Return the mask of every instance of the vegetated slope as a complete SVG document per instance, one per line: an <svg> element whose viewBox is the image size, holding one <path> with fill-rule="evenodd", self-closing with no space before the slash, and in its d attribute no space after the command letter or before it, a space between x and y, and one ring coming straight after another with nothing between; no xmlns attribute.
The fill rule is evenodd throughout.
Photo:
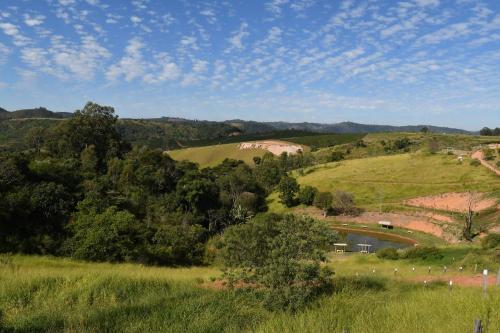
<svg viewBox="0 0 500 333"><path fill-rule="evenodd" d="M309 185L317 187L321 191L332 191L341 190L353 193L358 204L365 206L374 205L381 203L396 203L406 199L424 195L452 192L462 192L470 189L485 192L491 192L500 190L500 178L482 167L477 167L469 165L469 159L465 159L463 163L459 164L455 156L443 155L431 155L420 153L413 154L402 154L350 160L307 168L304 176L299 176L297 180L302 185Z"/></svg>
<svg viewBox="0 0 500 333"><path fill-rule="evenodd" d="M415 152L421 150L438 152L450 149L457 154L467 154L473 150L476 146L492 143L500 142L500 137L490 136L483 136L459 134L440 134L430 133L426 134L420 133L396 132L385 132L381 133L369 133L362 138L362 142L358 141L321 149L314 153L315 157L321 160L328 160L328 157L334 152L339 152L343 153L345 158L351 159L367 157L372 157L407 152Z"/></svg>
<svg viewBox="0 0 500 333"><path fill-rule="evenodd" d="M197 163L202 167L210 167L218 165L225 159L231 159L242 160L248 164L253 166L253 157L264 155L267 151L263 149L240 149L238 143L230 143L232 144L215 145L213 146L197 147L169 151L168 154L174 159L179 161L186 160Z"/></svg>
<svg viewBox="0 0 500 333"><path fill-rule="evenodd" d="M51 111L43 107L38 107L40 108L24 109L18 110L10 112L0 107L0 119L15 119L36 118L54 118L58 119L67 118L71 117L74 114L67 112L57 112Z"/></svg>
<svg viewBox="0 0 500 333"><path fill-rule="evenodd" d="M48 129L53 127L57 125L63 119L55 119L46 118L42 119L30 118L25 119L18 119L0 120L0 149L8 149L6 148L15 149L22 148L24 144L24 139L29 130L36 127Z"/></svg>
<svg viewBox="0 0 500 333"><path fill-rule="evenodd" d="M429 283L426 289L418 277L434 280L437 276L452 280L470 248L452 249L442 259L435 261L382 260L374 256L358 255L334 257L329 265L336 271L333 293L321 298L310 307L295 314L280 311L270 312L264 309L258 296L251 290L229 290L208 288L211 278L220 277L220 270L211 267L173 268L160 268L134 264L93 264L66 259L42 257L13 257L12 263L0 265L0 308L2 312L0 331L13 332L155 332L159 331L178 332L331 332L391 332L412 333L417 331L434 333L449 332L468 332L477 317L488 323L489 332L500 331L500 289L490 284L487 297L483 296L481 288L455 286L451 292L445 283ZM473 267L469 264L461 276L473 274ZM430 264L434 273L428 278L424 275ZM444 264L449 267L448 274L440 273ZM399 269L398 278L392 277L395 266Z"/></svg>

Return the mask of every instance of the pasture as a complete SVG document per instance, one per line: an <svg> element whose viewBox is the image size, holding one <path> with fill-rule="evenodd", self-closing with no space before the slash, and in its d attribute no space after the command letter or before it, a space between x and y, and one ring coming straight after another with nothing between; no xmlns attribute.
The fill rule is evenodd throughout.
<svg viewBox="0 0 500 333"><path fill-rule="evenodd" d="M371 255L331 255L329 264L336 272L333 292L322 297L300 313L270 312L263 307L258 292L243 290L210 289L210 278L219 276L220 270L215 267L171 268L156 268L133 264L88 263L59 258L14 256L9 263L4 259L0 265L0 331L7 332L241 332L342 332L345 328L349 332L429 332L469 332L475 318L481 318L488 326L488 332L500 331L500 288L491 286L485 297L480 288L455 286L451 292L444 282L433 282L426 287L414 277L423 275L429 264L433 267L433 276L447 279L456 274L457 263L451 263L447 275L440 273L441 265L454 255L458 262L465 251L453 250L441 260L432 262L383 260ZM399 275L394 278L393 267L398 267ZM464 274L473 275L469 266Z"/></svg>
<svg viewBox="0 0 500 333"><path fill-rule="evenodd" d="M211 146L187 148L178 150L169 151L168 154L174 159L178 161L186 160L197 163L202 167L212 167L218 165L225 159L232 159L241 160L250 165L254 165L253 157L264 155L267 151L263 149L239 149L239 143L231 143L229 144L224 144Z"/></svg>
<svg viewBox="0 0 500 333"><path fill-rule="evenodd" d="M450 192L463 192L469 190L498 193L500 189L500 179L495 174L483 167L471 166L466 158L463 163L459 163L455 156L438 154L432 155L421 153L413 153L374 157L330 163L311 167L304 170L304 175L295 174L300 185L309 185L317 187L321 191L328 191L332 192L339 190L350 192L354 194L357 204L366 207L374 207L378 204L401 203L403 200L420 196Z"/></svg>

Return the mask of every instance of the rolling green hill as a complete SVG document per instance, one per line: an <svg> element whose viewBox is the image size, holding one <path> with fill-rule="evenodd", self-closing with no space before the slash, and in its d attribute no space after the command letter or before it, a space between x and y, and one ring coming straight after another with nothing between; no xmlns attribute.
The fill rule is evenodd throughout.
<svg viewBox="0 0 500 333"><path fill-rule="evenodd" d="M202 167L212 167L218 165L226 158L231 159L242 160L248 164L253 166L253 157L257 156L261 156L265 154L267 150L259 149L245 149L243 150L239 149L237 143L233 143L229 144L226 144L202 147L196 147L169 151L168 154L174 159L179 161L186 160L197 163Z"/></svg>
<svg viewBox="0 0 500 333"><path fill-rule="evenodd" d="M402 154L350 160L311 167L306 169L303 176L296 175L299 184L315 186L321 191L332 191L341 190L353 193L358 204L364 206L377 205L382 199L384 203L397 203L403 200L423 195L428 195L449 192L462 192L469 189L488 192L500 191L500 177L482 167L471 166L467 158L462 164L458 163L456 157L442 154L431 155L420 153L413 154Z"/></svg>

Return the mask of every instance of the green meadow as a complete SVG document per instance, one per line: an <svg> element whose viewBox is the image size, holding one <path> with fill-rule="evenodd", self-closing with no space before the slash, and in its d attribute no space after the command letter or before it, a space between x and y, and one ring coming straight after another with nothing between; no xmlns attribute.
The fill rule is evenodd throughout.
<svg viewBox="0 0 500 333"><path fill-rule="evenodd" d="M174 159L178 161L186 160L197 163L202 167L212 167L218 165L225 159L233 159L242 160L249 165L253 165L253 157L257 156L261 156L265 154L267 150L259 149L239 149L239 143L231 143L229 144L224 144L211 146L187 148L178 150L169 151L168 154Z"/></svg>
<svg viewBox="0 0 500 333"><path fill-rule="evenodd" d="M411 282L414 276L422 274L426 269L428 262L380 260L373 255L332 255L329 263L336 272L333 291L320 298L300 313L270 312L263 307L258 291L215 289L209 287L212 280L220 275L220 269L213 267L176 268L156 268L133 264L110 264L88 263L59 258L15 256L9 261L4 259L0 265L0 309L2 314L0 328L1 332L345 332L467 332L472 330L474 319L481 318L487 326L486 332L498 332L500 328L500 288L491 286L485 296L480 288L455 286L451 292L445 283L431 283L425 288L421 282ZM433 275L448 279L439 272L444 261L450 264L449 276L454 275L463 251L456 249L440 260L431 262ZM399 268L398 277L393 276L394 266ZM457 256L456 263L450 262L450 255ZM473 274L470 266L464 274ZM415 274L411 268L418 268Z"/></svg>
<svg viewBox="0 0 500 333"><path fill-rule="evenodd" d="M465 159L463 163L459 163L455 156L439 154L433 155L422 153L409 153L394 155L373 157L330 163L311 167L304 170L303 175L295 174L300 185L308 185L317 187L321 191L332 191L340 190L353 193L356 199L357 204L364 206L377 205L382 199L382 203L398 203L403 200L415 197L450 192L463 192L467 190L474 190L488 192L494 192L500 190L500 178L485 168L469 165L469 159Z"/></svg>

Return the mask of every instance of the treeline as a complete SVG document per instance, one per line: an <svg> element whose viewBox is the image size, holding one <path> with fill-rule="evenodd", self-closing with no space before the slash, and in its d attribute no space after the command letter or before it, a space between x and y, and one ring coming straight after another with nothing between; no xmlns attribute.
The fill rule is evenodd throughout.
<svg viewBox="0 0 500 333"><path fill-rule="evenodd" d="M485 136L500 136L500 128L497 127L493 129L487 128L489 127L485 127L480 130L480 135Z"/></svg>
<svg viewBox="0 0 500 333"><path fill-rule="evenodd" d="M113 108L89 103L83 109L76 112L72 118L51 129L34 129L28 134L29 150L0 153L0 252L13 252L60 255L95 261L132 261L150 264L173 265L196 264L202 262L205 243L210 237L221 233L229 226L244 223L258 213L266 210L265 197L273 191L290 168L302 163L299 157L290 159L287 155L277 158L270 154L258 159L254 169L239 161L227 160L217 167L200 170L196 164L175 161L162 151L148 148L132 148L117 131L117 118Z"/></svg>

